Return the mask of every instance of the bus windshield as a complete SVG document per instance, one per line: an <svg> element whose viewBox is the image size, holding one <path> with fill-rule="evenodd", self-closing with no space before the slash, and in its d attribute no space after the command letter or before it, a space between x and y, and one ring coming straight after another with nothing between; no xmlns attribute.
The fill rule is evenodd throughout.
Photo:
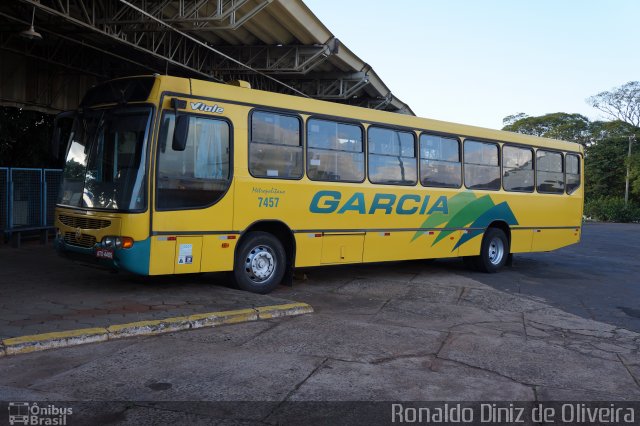
<svg viewBox="0 0 640 426"><path fill-rule="evenodd" d="M146 206L145 157L151 117L151 107L129 107L94 110L86 110L76 118L71 134L64 167L63 179L58 201L59 205L74 207L127 211L143 210Z"/></svg>

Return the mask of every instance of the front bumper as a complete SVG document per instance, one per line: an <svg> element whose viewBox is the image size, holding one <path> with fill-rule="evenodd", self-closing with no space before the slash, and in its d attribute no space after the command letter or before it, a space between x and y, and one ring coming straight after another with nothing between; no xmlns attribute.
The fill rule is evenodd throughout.
<svg viewBox="0 0 640 426"><path fill-rule="evenodd" d="M104 259L96 257L96 252L100 247L98 242L90 248L76 246L68 243L61 237L57 236L54 241L54 246L58 253L84 264L103 268L128 271L140 275L149 275L150 239L139 241L135 241L133 247L126 249L114 249L113 259Z"/></svg>

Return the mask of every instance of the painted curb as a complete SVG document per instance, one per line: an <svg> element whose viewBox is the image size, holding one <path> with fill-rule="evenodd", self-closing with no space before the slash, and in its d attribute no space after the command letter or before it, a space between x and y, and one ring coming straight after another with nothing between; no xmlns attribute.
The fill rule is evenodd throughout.
<svg viewBox="0 0 640 426"><path fill-rule="evenodd" d="M197 314L186 316L174 317L158 320L152 320L113 325L103 328L90 328L23 336L5 339L0 342L0 357L73 346L137 336L149 336L184 330L203 328L290 316L294 316L314 312L313 308L305 303L290 303L288 304L276 305L244 309Z"/></svg>
<svg viewBox="0 0 640 426"><path fill-rule="evenodd" d="M2 343L4 346L6 355L12 355L56 348L77 345L87 343L99 342L108 340L108 334L106 328L89 328L85 329L79 329L60 332L55 332L4 339Z"/></svg>

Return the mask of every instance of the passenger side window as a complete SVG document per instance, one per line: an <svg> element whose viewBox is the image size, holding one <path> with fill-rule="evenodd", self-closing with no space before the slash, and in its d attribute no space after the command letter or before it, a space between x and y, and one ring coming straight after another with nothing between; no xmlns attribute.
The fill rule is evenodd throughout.
<svg viewBox="0 0 640 426"><path fill-rule="evenodd" d="M262 177L288 179L299 179L303 175L301 127L300 117L263 111L254 111L251 115L251 127L249 147L249 171L255 177Z"/></svg>
<svg viewBox="0 0 640 426"><path fill-rule="evenodd" d="M580 156L573 154L567 154L565 158L566 164L566 191L568 195L576 191L580 186L581 177L580 174Z"/></svg>
<svg viewBox="0 0 640 426"><path fill-rule="evenodd" d="M503 156L503 186L506 191L525 192L534 192L534 186L533 149L505 145L502 150Z"/></svg>
<svg viewBox="0 0 640 426"><path fill-rule="evenodd" d="M311 180L328 181L362 182L364 178L364 165L363 136L362 128L356 125L317 119L308 119L307 124L307 175Z"/></svg>
<svg viewBox="0 0 640 426"><path fill-rule="evenodd" d="M563 158L561 153L542 150L537 150L536 157L537 188L538 192L549 193L562 194L564 190Z"/></svg>
<svg viewBox="0 0 640 426"><path fill-rule="evenodd" d="M469 140L464 140L465 182L466 188L473 189L500 190L500 173L499 150L498 144Z"/></svg>
<svg viewBox="0 0 640 426"><path fill-rule="evenodd" d="M423 186L458 188L460 187L462 178L461 173L460 150L459 142L457 138L440 136L428 134L422 134L420 137L420 180Z"/></svg>
<svg viewBox="0 0 640 426"><path fill-rule="evenodd" d="M162 120L159 144L156 205L158 209L163 210L195 208L202 208L217 202L225 193L230 183L230 124L223 120L198 116L191 116L189 123L188 136L185 149L181 151L173 151L172 144L175 122L175 113L165 113Z"/></svg>
<svg viewBox="0 0 640 426"><path fill-rule="evenodd" d="M368 141L369 153L368 157L369 169L369 178L372 183L407 185L415 185L417 181L417 159L415 149L415 136L412 132L400 131L376 127L370 127L368 131Z"/></svg>

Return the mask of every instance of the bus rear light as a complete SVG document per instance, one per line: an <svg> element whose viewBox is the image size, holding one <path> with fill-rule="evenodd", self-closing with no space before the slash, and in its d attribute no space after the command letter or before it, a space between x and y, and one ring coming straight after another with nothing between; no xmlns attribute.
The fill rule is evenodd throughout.
<svg viewBox="0 0 640 426"><path fill-rule="evenodd" d="M229 247L229 243L222 243L221 246L223 248L227 248Z"/></svg>

